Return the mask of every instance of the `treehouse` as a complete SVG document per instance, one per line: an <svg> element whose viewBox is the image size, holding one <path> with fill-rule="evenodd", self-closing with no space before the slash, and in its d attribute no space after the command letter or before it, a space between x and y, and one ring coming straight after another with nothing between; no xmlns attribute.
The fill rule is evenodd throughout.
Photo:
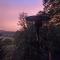
<svg viewBox="0 0 60 60"><path fill-rule="evenodd" d="M36 34L37 32L38 40L39 38L39 34L40 28L41 28L43 24L47 24L50 18L49 19L49 15L44 12L39 12L37 15L33 16L28 16L26 19L26 20L31 22L35 22Z"/></svg>
<svg viewBox="0 0 60 60"><path fill-rule="evenodd" d="M26 20L31 22L35 22L35 26L39 27L43 27L41 26L45 23L48 23L49 19L50 19L49 14L47 14L44 12L41 13L41 11L39 14L32 16L28 16L26 19Z"/></svg>

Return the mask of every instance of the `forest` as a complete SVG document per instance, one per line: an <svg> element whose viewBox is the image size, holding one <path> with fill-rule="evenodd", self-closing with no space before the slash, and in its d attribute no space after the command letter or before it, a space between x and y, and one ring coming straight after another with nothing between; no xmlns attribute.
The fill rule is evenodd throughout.
<svg viewBox="0 0 60 60"><path fill-rule="evenodd" d="M19 30L15 32L13 38L13 42L11 42L11 44L8 44L9 45L10 47L11 48L6 47L8 46L6 45L7 46L3 47L4 45L3 43L6 43L6 44L9 42L10 42L11 41L6 40L9 41L7 43L6 42L5 42L1 43L2 38L0 38L0 51L1 55L0 53L1 57L0 55L1 60L60 60L60 0L43 0L44 11L43 9L43 11L39 11L36 15L30 16L26 15L28 14L24 12L19 15L19 19L18 23L19 27L20 25L24 27L23 28L22 31ZM12 47L10 45L13 45ZM5 49L6 51L3 50Z"/></svg>

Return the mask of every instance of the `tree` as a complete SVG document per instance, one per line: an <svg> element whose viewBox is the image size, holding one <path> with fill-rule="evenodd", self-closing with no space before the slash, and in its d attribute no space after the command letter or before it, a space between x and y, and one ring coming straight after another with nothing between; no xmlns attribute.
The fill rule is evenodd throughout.
<svg viewBox="0 0 60 60"><path fill-rule="evenodd" d="M0 38L0 59L3 60L4 56L4 51L2 47L3 47L2 40L4 38Z"/></svg>
<svg viewBox="0 0 60 60"><path fill-rule="evenodd" d="M60 0L49 0L49 3L48 2L46 2L47 4L45 4L45 12L47 12L48 14L50 14L50 17L51 18L50 21L49 20L48 27L49 28L47 33L47 41L45 41L47 43L45 44L47 47L49 51L50 58L49 58L51 60L52 58L51 57L53 57L54 58L54 60L58 60L59 57L57 57L59 55L60 56L60 54L58 54L58 52L57 51L60 49L58 47L59 47L59 34L60 34L59 30L60 30L59 26L60 27L60 18L59 17L60 17L60 11L59 10L60 10L59 6L60 7ZM55 58L57 58L55 59ZM47 11L48 11L48 12ZM59 33L58 32L59 32ZM58 43L58 44L57 43ZM47 44L47 45L46 44ZM56 53L57 52L57 53Z"/></svg>
<svg viewBox="0 0 60 60"><path fill-rule="evenodd" d="M26 22L27 13L22 12L19 16L18 26L22 26L23 28L23 30L27 28L27 20Z"/></svg>
<svg viewBox="0 0 60 60"><path fill-rule="evenodd" d="M47 3L49 1L47 0L43 0L43 4Z"/></svg>

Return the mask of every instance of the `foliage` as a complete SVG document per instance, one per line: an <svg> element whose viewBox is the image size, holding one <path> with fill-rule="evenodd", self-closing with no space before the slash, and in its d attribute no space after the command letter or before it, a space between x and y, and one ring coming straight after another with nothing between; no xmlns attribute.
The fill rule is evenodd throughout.
<svg viewBox="0 0 60 60"><path fill-rule="evenodd" d="M60 47L59 49L60 45L60 25L59 24L57 25L54 24L59 23L60 19L60 16L58 17L59 12L60 14L59 10L60 10L57 6L57 8L53 7L55 8L49 9L51 10L47 13L49 14L50 12L50 18L51 18L48 24L46 25L49 25L50 23L51 28L49 27L50 28L49 30L47 26L46 26L42 28L39 28L39 41L37 40L36 33L36 29L34 25L35 24L30 23L30 25L28 22L28 28L25 29L25 25L24 25L26 21L25 20L24 14L23 14L19 17L21 17L20 20L22 21L22 25L20 22L19 20L20 25L24 26L24 31L17 31L15 35L16 45L16 49L13 60L48 60L48 58L49 55L48 55L50 50L51 52L50 53L53 55L51 55L53 58L54 59L59 55L60 55L60 54L57 54L60 52ZM44 0L45 2L44 3L48 2L46 1L48 0ZM54 0L50 0L50 2L52 1L56 1ZM57 56L55 56L56 54Z"/></svg>
<svg viewBox="0 0 60 60"><path fill-rule="evenodd" d="M3 53L2 44L1 40L2 42L2 38L0 38L0 59L3 60Z"/></svg>
<svg viewBox="0 0 60 60"><path fill-rule="evenodd" d="M48 39L50 42L51 40L53 44L52 47L54 46L55 49L59 47L60 45L60 26L55 26L55 28L54 26L48 34Z"/></svg>
<svg viewBox="0 0 60 60"><path fill-rule="evenodd" d="M51 18L48 24L50 27L49 28L51 29L48 30L47 37L47 41L44 42L46 42L45 47L46 45L51 52L51 54L54 54L52 56L54 60L55 60L56 57L56 60L59 58L59 60L60 60L59 55L60 57L60 47L59 49L60 45L59 42L60 44L60 37L59 39L60 35L60 7L59 9L60 5L58 1L57 3L58 0L57 1L55 0L56 1L51 3L51 8L50 8L48 13L50 14L50 18Z"/></svg>
<svg viewBox="0 0 60 60"><path fill-rule="evenodd" d="M16 43L16 49L17 47L15 55L17 57L14 57L14 60L16 59L17 60L17 59L20 60L38 60L36 59L40 60L38 59L43 60L48 60L48 53L47 48L41 46L40 41L40 40L38 42L36 35L35 25L34 27L33 23L29 28L24 31L17 31L15 35ZM44 29L41 29L40 34L40 38L43 37L45 40L46 38L45 39L46 36L46 28L44 32ZM44 43L43 41L41 42ZM44 39L40 39L42 40ZM43 33L43 34L42 35L42 33ZM44 58L43 59L43 57L44 57Z"/></svg>
<svg viewBox="0 0 60 60"><path fill-rule="evenodd" d="M0 60L12 60L13 55L15 48L15 41L13 37L4 37L3 34L0 38Z"/></svg>
<svg viewBox="0 0 60 60"><path fill-rule="evenodd" d="M23 29L26 29L27 27L27 20L26 22L27 13L22 12L19 16L19 18L18 25L23 27Z"/></svg>

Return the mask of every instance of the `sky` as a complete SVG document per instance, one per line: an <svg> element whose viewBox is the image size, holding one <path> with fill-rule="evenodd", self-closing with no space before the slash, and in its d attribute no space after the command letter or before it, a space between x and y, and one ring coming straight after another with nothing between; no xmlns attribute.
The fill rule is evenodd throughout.
<svg viewBox="0 0 60 60"><path fill-rule="evenodd" d="M38 13L38 11L43 10L43 5L42 0L0 0L0 30L14 31L16 31L18 27L17 24L19 20L19 18L18 18L20 13L24 12L28 14L29 15L34 15ZM20 26L20 28L21 28L21 27Z"/></svg>

